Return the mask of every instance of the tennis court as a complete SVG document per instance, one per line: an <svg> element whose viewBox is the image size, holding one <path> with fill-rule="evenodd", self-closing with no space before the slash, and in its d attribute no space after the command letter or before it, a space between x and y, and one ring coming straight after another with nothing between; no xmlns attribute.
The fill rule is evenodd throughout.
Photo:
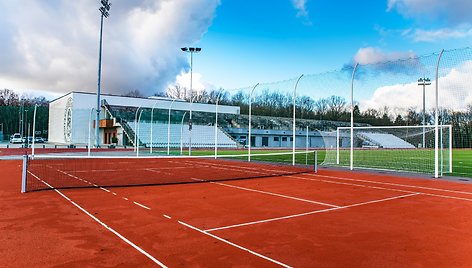
<svg viewBox="0 0 472 268"><path fill-rule="evenodd" d="M290 167L267 163L201 158L134 159L128 158L111 159L90 163L79 158L71 162L40 159L36 168L31 161L29 180L33 180L31 192L19 194L22 161L0 161L2 205L0 251L4 255L0 260L1 265L16 267L93 266L175 267L180 266L221 267L239 266L266 267L316 267L391 266L466 267L471 266L472 184L425 178L409 178L377 173L352 172L322 168L315 173L311 165ZM135 187L124 187L118 177L130 180L142 176ZM42 190L41 185L55 190Z"/></svg>

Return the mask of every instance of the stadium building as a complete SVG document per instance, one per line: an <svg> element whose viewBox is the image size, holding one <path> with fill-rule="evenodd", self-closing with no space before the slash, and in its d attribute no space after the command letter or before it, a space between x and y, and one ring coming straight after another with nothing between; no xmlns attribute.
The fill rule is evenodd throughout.
<svg viewBox="0 0 472 268"><path fill-rule="evenodd" d="M182 126L176 126L176 114L180 114L188 120L190 109L195 113L215 113L216 106L212 104L190 103L185 101L166 98L148 98L130 97L102 94L101 101L100 120L98 124L99 130L99 140L101 145L115 143L119 145L134 145L135 131L138 131L139 143L146 145L151 140L149 136L150 118L157 122L155 126L156 130L153 134L154 139L153 143L160 143L164 142L163 136L166 136L165 140L167 144L167 131L163 134L163 124L167 122L167 113L171 112L173 116L171 127L172 132L180 131ZM81 92L71 92L50 102L49 107L49 132L48 136L49 142L64 144L88 144L90 136L93 145L95 140L96 94ZM238 115L240 111L240 107L222 105L218 105L218 113ZM215 128L203 128L204 132L213 133ZM195 137L198 137L199 127L194 125ZM188 135L188 126L182 135ZM175 139L171 141L172 143L176 143ZM140 123L136 124L138 118Z"/></svg>
<svg viewBox="0 0 472 268"><path fill-rule="evenodd" d="M241 148L248 145L249 127L249 116L240 114L240 107L234 106L196 103L191 103L181 100L157 97L144 98L140 97L130 97L102 94L101 99L100 120L98 124L100 145L134 146L136 143L140 146L183 148L181 147L211 148L216 145L222 148ZM71 92L50 102L49 107L49 126L48 139L51 143L70 145L80 145L95 144L96 94L81 92ZM291 148L293 143L292 120L288 118L252 116L251 147L278 148ZM336 134L335 129L340 122L312 120L297 120L297 125L295 147L300 148L336 148ZM340 147L348 147L348 136L342 135L339 142ZM192 123L188 122L191 109L193 114ZM215 126L216 112L218 110L218 122ZM326 132L314 129L327 129Z"/></svg>

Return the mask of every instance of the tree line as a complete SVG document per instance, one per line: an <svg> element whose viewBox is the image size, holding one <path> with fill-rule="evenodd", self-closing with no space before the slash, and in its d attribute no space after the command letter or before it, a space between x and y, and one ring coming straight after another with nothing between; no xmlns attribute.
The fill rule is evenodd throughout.
<svg viewBox="0 0 472 268"><path fill-rule="evenodd" d="M36 118L36 125L35 129L39 135L37 136L47 137L48 123L49 111L48 107L49 101L44 97L38 97L20 96L12 90L4 89L0 91L0 129L3 133L3 139L7 139L15 133L19 133L24 137L33 135L33 114L35 105L37 105Z"/></svg>
<svg viewBox="0 0 472 268"><path fill-rule="evenodd" d="M337 96L332 96L316 100L308 96L297 96L295 101L296 107L296 118L307 119L337 121L349 122L351 117L351 108L349 103L343 97ZM355 105L353 110L354 122L369 124L373 126L414 126L423 125L423 113L412 107L407 109L406 113L393 116L388 107L384 107L380 109L376 109L370 108L361 112L359 105ZM240 106L242 114L248 114L249 108L249 93L242 90L232 94L225 90L221 89L217 90L193 92L193 97L186 93L186 89L176 86L163 93L155 95L164 97L185 99L189 102L192 98L196 102L214 104L218 101L218 104ZM251 104L251 111L253 115L285 117L291 118L293 115L293 97L291 93L285 93L277 91L264 90L253 97ZM443 109L439 111L439 123L444 125L451 124L453 129L453 146L456 148L472 148L472 104L470 104L465 111L456 111L448 109ZM434 125L435 115L435 110L425 112L424 119L425 125Z"/></svg>
<svg viewBox="0 0 472 268"><path fill-rule="evenodd" d="M25 135L32 132L32 115L34 106L38 104L36 129L47 134L48 114L48 101L43 97L35 97L19 96L10 89L0 90L0 124L2 124L4 136L20 132ZM332 96L316 100L308 96L297 96L295 101L296 117L302 119L325 120L350 122L350 104L341 96ZM174 98L178 98L199 103L215 104L239 106L242 114L249 114L249 94L242 90L232 94L223 89L213 90L194 91L191 97L184 87L175 86L162 93L155 94L155 96ZM415 126L423 124L423 114L414 108L408 109L406 113L392 116L387 106L379 110L371 108L362 112L356 104L353 111L355 122L368 124L376 126ZM251 102L252 115L285 117L291 118L293 114L293 94L276 91L264 90L258 94L254 95ZM440 110L440 124L451 124L453 127L455 147L472 148L472 103L466 111ZM434 125L434 111L428 111L425 116L426 125ZM125 96L144 97L138 90L129 91Z"/></svg>

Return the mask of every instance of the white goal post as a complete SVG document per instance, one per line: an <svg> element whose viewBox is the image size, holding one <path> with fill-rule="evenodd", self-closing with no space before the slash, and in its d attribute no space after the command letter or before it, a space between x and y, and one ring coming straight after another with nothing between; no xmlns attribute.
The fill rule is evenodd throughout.
<svg viewBox="0 0 472 268"><path fill-rule="evenodd" d="M438 147L435 143L435 125L427 125L425 126L375 126L353 127L353 134L351 138L351 127L338 127L336 133L336 147L335 156L327 157L327 159L335 160L333 164L349 167L351 170L355 168L402 171L435 174L452 173L452 125L439 125L438 132ZM435 155L436 151L439 156L439 161L435 162ZM326 154L332 154L333 150L330 151Z"/></svg>

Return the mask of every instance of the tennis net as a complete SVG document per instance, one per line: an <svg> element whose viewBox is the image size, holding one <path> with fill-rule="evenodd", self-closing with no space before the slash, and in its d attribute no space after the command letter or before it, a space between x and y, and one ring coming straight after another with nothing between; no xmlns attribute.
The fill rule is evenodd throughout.
<svg viewBox="0 0 472 268"><path fill-rule="evenodd" d="M87 157L83 156L37 156L33 157L25 156L23 163L23 179L22 192L55 189L105 187L118 187L193 183L284 176L301 173L312 172L316 169L315 152L303 152L294 153L271 153L253 154L248 162L249 155L229 155L207 156L139 157L122 157L100 156ZM293 156L295 156L295 165L293 165Z"/></svg>

